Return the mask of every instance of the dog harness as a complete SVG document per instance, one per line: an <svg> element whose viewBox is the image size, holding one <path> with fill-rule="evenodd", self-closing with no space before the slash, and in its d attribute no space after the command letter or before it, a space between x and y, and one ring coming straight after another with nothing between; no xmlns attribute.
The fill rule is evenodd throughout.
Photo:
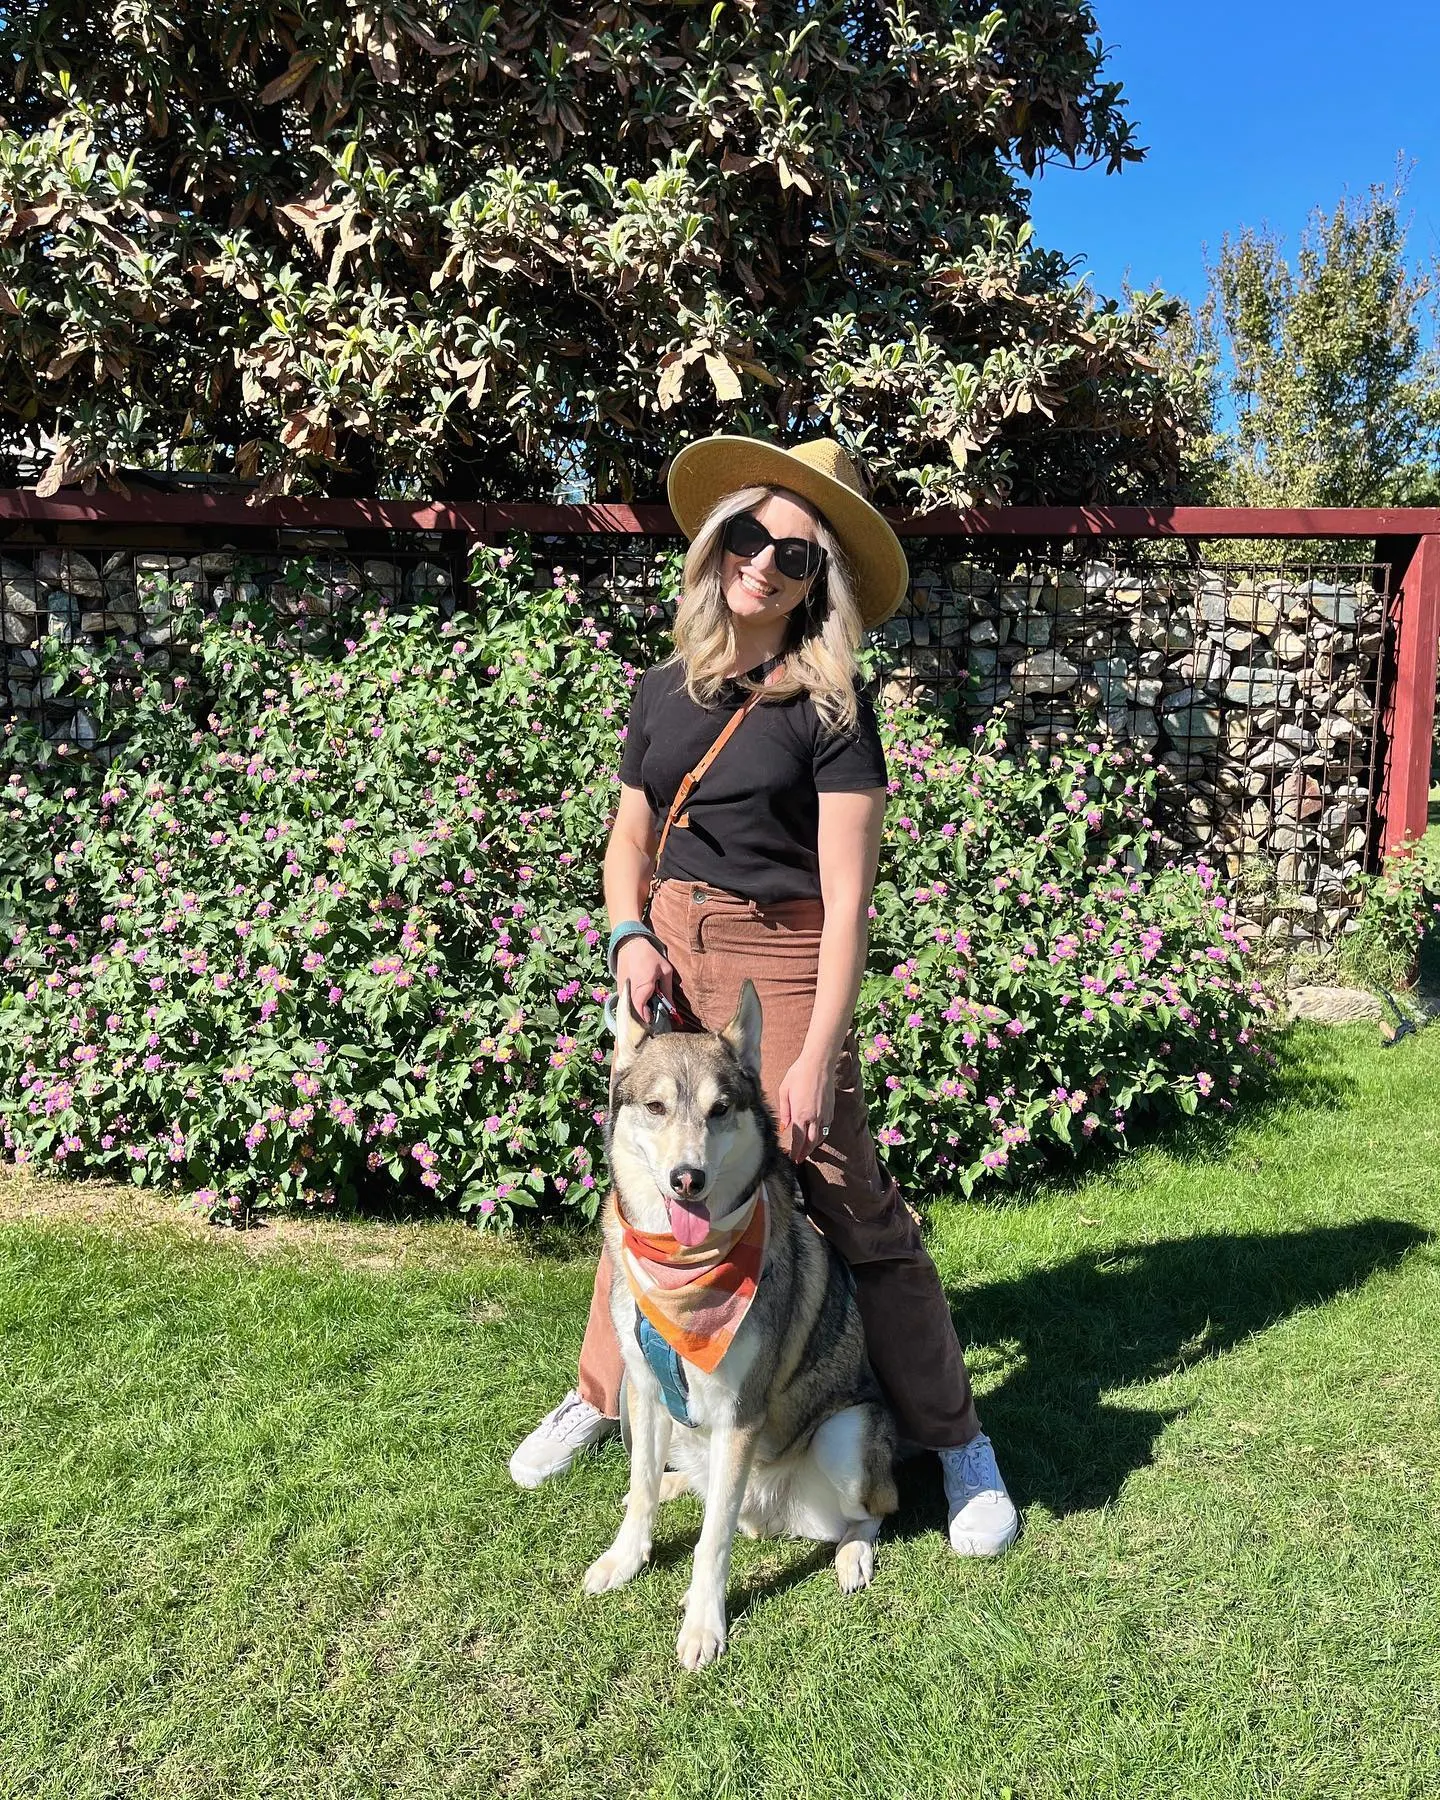
<svg viewBox="0 0 1440 1800"><path fill-rule="evenodd" d="M684 1246L669 1234L646 1234L633 1229L622 1219L622 1266L637 1309L636 1340L658 1382L668 1411L680 1423L690 1425L686 1363L712 1373L722 1360L753 1301L768 1242L769 1206L763 1183L758 1184L741 1216L725 1230L711 1233L697 1246Z"/></svg>

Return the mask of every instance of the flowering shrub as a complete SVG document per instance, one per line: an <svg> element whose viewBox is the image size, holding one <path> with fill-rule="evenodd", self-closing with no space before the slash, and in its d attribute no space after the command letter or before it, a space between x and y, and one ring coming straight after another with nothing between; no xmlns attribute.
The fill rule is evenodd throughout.
<svg viewBox="0 0 1440 1800"><path fill-rule="evenodd" d="M108 765L11 726L0 753L0 1129L11 1153L56 1167L179 1182L203 1204L232 1209L348 1199L376 1183L400 1183L498 1220L543 1200L594 1213L606 1083L599 869L634 661L583 613L573 590L535 584L507 553L484 552L474 570L489 624L356 602L352 620L277 617L267 601L237 600L215 617L175 612L179 672L147 666L133 649L47 643L45 677L74 689L112 748ZM1134 1113L1229 1103L1266 1011L1211 871L1147 871L1149 773L1095 747L1040 763L1009 761L994 734L965 750L928 738L917 714L887 715L893 796L875 908L873 957L857 1016L886 1154L916 1192L1017 1176L1057 1143L1123 1138Z"/></svg>
<svg viewBox="0 0 1440 1800"><path fill-rule="evenodd" d="M1015 1178L1058 1144L1124 1141L1136 1116L1230 1107L1248 1068L1261 1056L1272 1003L1251 971L1232 905L1209 865L1150 870L1152 770L1131 753L1081 741L1045 757L1009 757L998 721L982 729L974 749L960 750L928 735L919 715L896 712L885 720L892 795L881 874L874 897L870 966L856 1014L882 1144L917 1192L958 1187L968 1195L984 1178Z"/></svg>
<svg viewBox="0 0 1440 1800"><path fill-rule="evenodd" d="M125 736L107 771L16 735L9 741L0 923L8 940L0 1012L0 1116L16 1152L69 1167L179 1180L211 1205L349 1198L376 1176L419 1185L487 1216L553 1192L567 1198L592 1192L604 1086L597 1003L604 978L596 854L611 807L615 745L634 671L562 588L538 591L519 604L501 552L474 571L496 622L474 632L421 606L409 615L357 604L354 624L279 620L267 600L234 603L209 619L178 613L172 637L192 644L186 675L148 670L133 651L47 648L47 674L78 686L101 733L124 722ZM319 632L334 656L301 645Z"/></svg>
<svg viewBox="0 0 1440 1800"><path fill-rule="evenodd" d="M1409 986L1415 980L1423 938L1440 916L1440 859L1434 847L1423 841L1409 844L1388 856L1380 874L1360 878L1361 902L1354 933L1344 943L1344 971L1348 977L1366 985L1390 988Z"/></svg>

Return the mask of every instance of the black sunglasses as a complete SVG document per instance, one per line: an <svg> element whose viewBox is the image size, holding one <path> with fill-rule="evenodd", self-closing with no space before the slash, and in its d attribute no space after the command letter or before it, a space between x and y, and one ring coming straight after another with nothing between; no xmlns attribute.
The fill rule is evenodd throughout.
<svg viewBox="0 0 1440 1800"><path fill-rule="evenodd" d="M790 580L804 580L817 573L824 566L825 552L817 542L799 538L774 538L753 514L743 511L727 522L722 542L724 550L748 559L761 554L767 545L773 546L775 567Z"/></svg>

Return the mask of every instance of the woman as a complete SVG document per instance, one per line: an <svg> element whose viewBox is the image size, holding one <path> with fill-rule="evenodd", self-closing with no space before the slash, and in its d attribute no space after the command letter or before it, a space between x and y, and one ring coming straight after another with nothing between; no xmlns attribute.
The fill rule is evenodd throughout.
<svg viewBox="0 0 1440 1800"><path fill-rule="evenodd" d="M791 450L724 435L692 443L676 457L668 480L671 508L690 541L675 629L675 656L647 672L636 689L621 768L620 801L603 865L613 971L641 1014L657 993L683 1002L713 1031L730 1020L745 976L755 981L763 1007L762 1085L800 1179L808 1212L851 1267L872 1361L906 1437L941 1456L954 1550L965 1555L995 1555L1012 1541L1019 1523L971 1399L968 1376L938 1276L896 1187L880 1166L868 1127L852 1021L865 961L868 913L883 825L887 771L872 709L859 691L855 654L865 632L895 611L909 583L906 559L893 530L864 497L856 470L838 444L824 439ZM610 1273L602 1258L580 1361L579 1384L515 1451L509 1469L519 1485L535 1487L616 1429L621 1361L608 1306ZM748 696L764 694L708 769L666 842L649 932L639 925L663 822L679 785Z"/></svg>

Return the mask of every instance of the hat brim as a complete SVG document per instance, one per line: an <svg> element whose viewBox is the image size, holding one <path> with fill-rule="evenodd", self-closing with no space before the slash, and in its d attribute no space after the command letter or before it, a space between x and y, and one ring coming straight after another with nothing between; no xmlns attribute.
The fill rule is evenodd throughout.
<svg viewBox="0 0 1440 1800"><path fill-rule="evenodd" d="M885 622L901 604L909 585L909 564L897 535L880 512L852 488L814 468L779 447L748 437L720 435L694 441L676 454L666 483L670 507L686 538L692 540L717 501L740 488L759 485L782 487L805 498L821 512L841 543L855 578L858 604L867 630Z"/></svg>

